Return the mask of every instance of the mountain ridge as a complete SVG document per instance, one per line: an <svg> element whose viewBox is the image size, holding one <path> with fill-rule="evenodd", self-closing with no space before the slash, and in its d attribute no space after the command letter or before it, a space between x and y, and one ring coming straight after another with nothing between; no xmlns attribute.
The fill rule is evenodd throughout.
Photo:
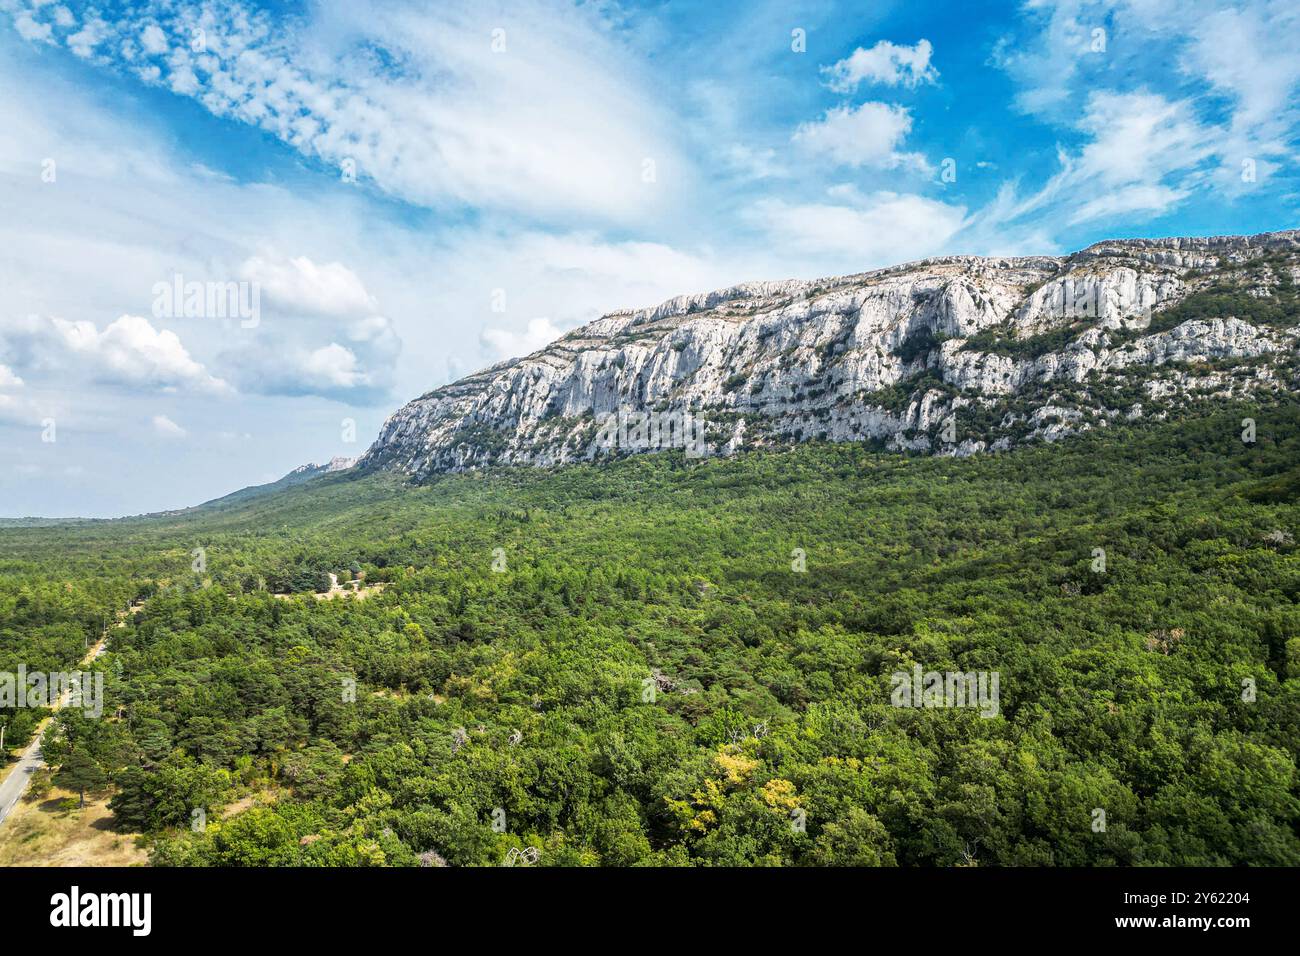
<svg viewBox="0 0 1300 956"><path fill-rule="evenodd" d="M256 485L247 486L230 493L203 502L190 508L157 513L166 516L183 514L192 510L214 507L234 503L267 494L329 474L349 469L355 464L357 459L343 456L334 456L325 463L308 462L293 469L274 481Z"/></svg>
<svg viewBox="0 0 1300 956"><path fill-rule="evenodd" d="M504 361L421 395L394 412L358 463L362 469L387 468L415 478L500 464L546 466L676 446L711 455L814 438L880 442L889 449L964 455L1100 426L1120 415L1158 414L1207 394L1238 397L1291 382L1300 323L1294 296L1300 273L1300 229L1255 235L1102 240L1067 256L943 256L824 279L749 282L708 292L676 296L651 307L610 312L528 355Z"/></svg>

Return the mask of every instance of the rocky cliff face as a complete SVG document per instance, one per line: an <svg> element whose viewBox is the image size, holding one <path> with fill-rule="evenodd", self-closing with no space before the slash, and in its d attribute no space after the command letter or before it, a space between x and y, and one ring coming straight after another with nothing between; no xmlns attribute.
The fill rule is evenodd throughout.
<svg viewBox="0 0 1300 956"><path fill-rule="evenodd" d="M409 402L392 416L359 464L395 469L416 477L494 464L555 465L605 455L683 447L688 455L730 454L742 449L809 439L880 441L885 447L961 455L1105 425L1116 418L1156 414L1209 397L1236 397L1297 387L1297 343L1300 339L1300 234L1299 230L1257 236L1106 241L1069 256L1013 258L942 257L857 275L811 281L762 282L672 299L651 309L610 313L524 358L506 361Z"/></svg>

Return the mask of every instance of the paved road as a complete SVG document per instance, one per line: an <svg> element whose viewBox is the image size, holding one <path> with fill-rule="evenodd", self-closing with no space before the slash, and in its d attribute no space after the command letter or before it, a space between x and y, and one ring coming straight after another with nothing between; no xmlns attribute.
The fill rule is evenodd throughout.
<svg viewBox="0 0 1300 956"><path fill-rule="evenodd" d="M43 763L41 748L42 740L52 721L47 719L38 729L34 739L23 752L18 761L0 783L0 825L2 825L29 787L32 775ZM105 652L108 634L106 630L104 635L83 660L83 666L101 656ZM67 688L54 709L59 709L66 703L71 691ZM123 627L123 622L119 620L116 626Z"/></svg>
<svg viewBox="0 0 1300 956"><path fill-rule="evenodd" d="M6 820L29 786L32 774L43 764L40 746L47 723L38 732L36 737L23 752L20 758L0 784L0 826Z"/></svg>

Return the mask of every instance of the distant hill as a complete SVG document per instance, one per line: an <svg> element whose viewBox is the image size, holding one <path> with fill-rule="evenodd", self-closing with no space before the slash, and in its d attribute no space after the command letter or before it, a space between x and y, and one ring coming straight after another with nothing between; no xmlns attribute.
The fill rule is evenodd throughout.
<svg viewBox="0 0 1300 956"><path fill-rule="evenodd" d="M273 482L243 488L229 494L207 501L195 506L116 518L51 518L35 516L0 518L0 528L34 528L55 526L105 524L154 517L177 517L187 515L203 509L217 509L247 501L292 487L322 476L347 471L355 465L357 459L337 456L322 464L311 462L300 466Z"/></svg>
<svg viewBox="0 0 1300 956"><path fill-rule="evenodd" d="M297 467L276 481L244 488L221 497L205 502L195 507L201 508L236 503L279 491L324 475L348 470L354 466L356 459L336 456L323 465L312 462Z"/></svg>
<svg viewBox="0 0 1300 956"><path fill-rule="evenodd" d="M39 527L85 523L94 520L85 518L52 518L28 516L26 517L0 518L0 528L25 527Z"/></svg>

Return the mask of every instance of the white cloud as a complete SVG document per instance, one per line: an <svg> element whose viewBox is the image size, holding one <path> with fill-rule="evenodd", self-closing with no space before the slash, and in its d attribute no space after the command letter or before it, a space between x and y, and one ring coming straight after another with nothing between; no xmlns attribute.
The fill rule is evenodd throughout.
<svg viewBox="0 0 1300 956"><path fill-rule="evenodd" d="M489 328L484 330L481 337L484 347L500 359L525 356L539 350L561 336L564 332L555 326L549 318L534 318L528 322L526 330L517 332L509 329Z"/></svg>
<svg viewBox="0 0 1300 956"><path fill-rule="evenodd" d="M245 281L256 283L268 306L269 317L256 338L223 353L218 360L243 391L254 394L296 396L314 395L338 400L368 403L387 400L402 342L388 317L375 313L377 302L354 272L338 261L319 265L306 256L270 259L258 256L246 260L239 271Z"/></svg>
<svg viewBox="0 0 1300 956"><path fill-rule="evenodd" d="M850 56L822 69L827 78L827 85L836 92L849 93L854 91L863 83L893 86L901 85L913 88L923 83L935 83L939 74L930 64L932 46L928 40L921 39L914 46L898 45L883 39L870 48L858 48Z"/></svg>
<svg viewBox="0 0 1300 956"><path fill-rule="evenodd" d="M159 414L152 417L152 423L155 433L165 438L172 439L181 439L187 436L187 431L166 416Z"/></svg>
<svg viewBox="0 0 1300 956"><path fill-rule="evenodd" d="M878 192L864 196L849 188L833 190L832 197L842 202L789 204L780 200L761 200L749 211L748 218L766 231L770 242L786 249L833 258L846 271L856 271L950 251L947 244L965 223L965 209L912 194Z"/></svg>
<svg viewBox="0 0 1300 956"><path fill-rule="evenodd" d="M30 42L42 42L49 43L53 42L51 25L39 22L26 10L14 16L14 26L18 33L26 40Z"/></svg>
<svg viewBox="0 0 1300 956"><path fill-rule="evenodd" d="M270 260L259 256L247 259L240 268L241 279L257 284L270 305L280 307L290 314L309 314L325 316L351 316L372 311L376 308L375 301L356 274L339 262L318 265L306 256L298 256L285 260Z"/></svg>
<svg viewBox="0 0 1300 956"><path fill-rule="evenodd" d="M219 355L219 363L244 393L274 396L314 396L367 405L390 401L396 362L403 345L389 318L373 313L340 321L313 324L312 331L270 322L258 330L259 335ZM307 344L321 336L336 336L322 345Z"/></svg>
<svg viewBox="0 0 1300 956"><path fill-rule="evenodd" d="M231 391L227 383L210 375L203 366L192 358L176 334L167 329L155 329L146 318L123 314L101 331L92 322L33 316L0 329L0 352L20 368L59 373L72 369L89 380L108 384L167 391L190 390L207 394L225 394Z"/></svg>
<svg viewBox="0 0 1300 956"><path fill-rule="evenodd" d="M151 55L160 55L166 52L170 46L166 34L155 24L150 23L140 32L140 42L145 52Z"/></svg>
<svg viewBox="0 0 1300 956"><path fill-rule="evenodd" d="M164 389L195 388L203 392L222 393L229 391L228 385L208 374L201 364L193 360L175 333L165 329L155 329L146 318L124 314L99 333L90 322L71 322L54 318L53 323L69 350L83 356L92 365L98 380L131 385L142 385Z"/></svg>
<svg viewBox="0 0 1300 956"><path fill-rule="evenodd" d="M269 343L245 346L222 355L221 360L245 393L272 396L315 396L359 404L369 404L387 401L391 383L391 364L374 358L368 350L365 359L358 355L358 345L354 342L351 346L333 342L314 348L301 346L282 339Z"/></svg>
<svg viewBox="0 0 1300 956"><path fill-rule="evenodd" d="M819 121L800 124L791 140L812 155L826 158L837 164L850 167L896 168L907 165L924 172L929 169L923 154L897 151L912 128L911 113L902 106L877 102L867 102L855 107L842 106L829 109Z"/></svg>
<svg viewBox="0 0 1300 956"><path fill-rule="evenodd" d="M15 388L23 385L22 379L13 373L7 366L0 364L0 388Z"/></svg>
<svg viewBox="0 0 1300 956"><path fill-rule="evenodd" d="M66 42L69 49L76 55L84 59L90 58L99 44L109 37L112 31L106 22L96 17L85 22L81 30L68 36Z"/></svg>
<svg viewBox="0 0 1300 956"><path fill-rule="evenodd" d="M303 375L303 380L313 391L325 391L331 389L350 389L366 382L365 375L359 368L355 354L349 349L335 342L306 354L299 367Z"/></svg>

